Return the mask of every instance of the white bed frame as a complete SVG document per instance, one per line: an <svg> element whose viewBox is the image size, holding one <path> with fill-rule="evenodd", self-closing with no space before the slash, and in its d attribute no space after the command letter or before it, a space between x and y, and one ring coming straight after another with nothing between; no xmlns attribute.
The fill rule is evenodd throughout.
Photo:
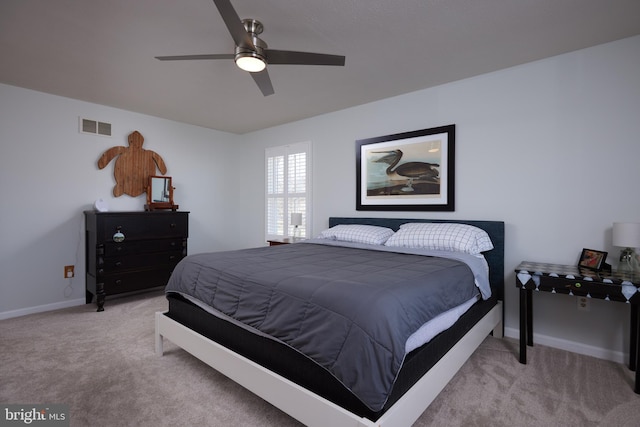
<svg viewBox="0 0 640 427"><path fill-rule="evenodd" d="M373 421L356 415L248 359L205 337L166 316L163 312L156 312L156 320L155 343L157 356L163 356L163 337L168 339L197 358L304 424L313 427L394 427L411 426L430 404L489 334L493 331L494 336L502 338L502 302L500 302L488 313L465 335L411 388L390 408L377 420Z"/></svg>

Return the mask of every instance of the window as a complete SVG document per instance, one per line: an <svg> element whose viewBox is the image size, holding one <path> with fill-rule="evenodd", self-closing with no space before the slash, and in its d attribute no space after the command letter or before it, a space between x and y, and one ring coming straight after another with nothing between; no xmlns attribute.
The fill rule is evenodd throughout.
<svg viewBox="0 0 640 427"><path fill-rule="evenodd" d="M265 153L266 167L266 239L291 236L304 237L309 237L310 183L311 145L309 141L285 146L267 148ZM291 222L291 213L302 213L302 224L297 227L297 232Z"/></svg>

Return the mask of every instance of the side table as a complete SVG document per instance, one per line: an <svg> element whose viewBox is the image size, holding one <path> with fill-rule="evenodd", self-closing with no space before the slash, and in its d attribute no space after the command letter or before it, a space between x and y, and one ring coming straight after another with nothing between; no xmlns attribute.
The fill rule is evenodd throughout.
<svg viewBox="0 0 640 427"><path fill-rule="evenodd" d="M640 305L640 275L611 272L597 272L575 266L524 261L515 269L516 275L516 285L520 290L520 363L526 364L526 345L533 346L532 290L546 292L582 296L629 304L631 316L630 333L629 368L635 372L635 392L640 394L640 356L638 347L640 342L640 317L637 310Z"/></svg>
<svg viewBox="0 0 640 427"><path fill-rule="evenodd" d="M293 243L287 238L282 238L280 239L271 239L267 240L267 243L269 243L269 246L275 246L280 245Z"/></svg>
<svg viewBox="0 0 640 427"><path fill-rule="evenodd" d="M269 246L274 246L286 244L290 244L298 242L299 242L306 239L304 238L284 237L286 238L276 238L267 240L267 243L269 243Z"/></svg>

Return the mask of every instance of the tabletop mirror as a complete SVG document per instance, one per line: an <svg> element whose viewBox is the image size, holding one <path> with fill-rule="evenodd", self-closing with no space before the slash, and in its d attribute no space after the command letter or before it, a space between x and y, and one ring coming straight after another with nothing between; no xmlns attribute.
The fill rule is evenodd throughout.
<svg viewBox="0 0 640 427"><path fill-rule="evenodd" d="M173 197L173 192L174 188L172 185L172 178L167 176L149 176L149 180L147 188L147 203L145 206L145 210L151 210L166 209L177 210L179 206L174 204Z"/></svg>

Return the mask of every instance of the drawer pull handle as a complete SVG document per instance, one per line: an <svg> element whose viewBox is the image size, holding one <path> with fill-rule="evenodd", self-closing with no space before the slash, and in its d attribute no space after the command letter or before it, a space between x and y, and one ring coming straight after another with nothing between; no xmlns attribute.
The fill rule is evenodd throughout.
<svg viewBox="0 0 640 427"><path fill-rule="evenodd" d="M122 264L122 262L120 261L116 262L115 265L116 267L120 267Z"/></svg>
<svg viewBox="0 0 640 427"><path fill-rule="evenodd" d="M121 279L117 279L116 281L115 279L115 284L118 285L119 285L123 282L122 281Z"/></svg>
<svg viewBox="0 0 640 427"><path fill-rule="evenodd" d="M176 224L175 223L171 223L170 226L171 228L175 228L176 226Z"/></svg>

